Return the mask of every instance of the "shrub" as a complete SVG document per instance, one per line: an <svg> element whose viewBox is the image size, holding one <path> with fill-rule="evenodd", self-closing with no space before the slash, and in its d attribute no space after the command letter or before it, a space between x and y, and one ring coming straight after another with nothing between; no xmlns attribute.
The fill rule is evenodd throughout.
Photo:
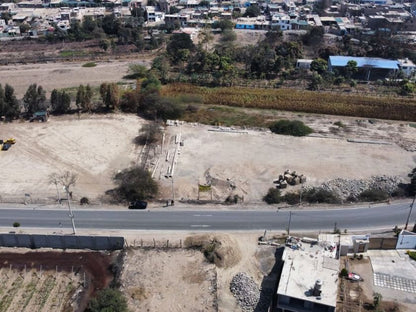
<svg viewBox="0 0 416 312"><path fill-rule="evenodd" d="M340 273L341 278L342 277L346 277L348 274L349 273L347 269L345 268L343 268Z"/></svg>
<svg viewBox="0 0 416 312"><path fill-rule="evenodd" d="M412 258L414 260L416 260L416 251L407 251L407 253L411 259Z"/></svg>
<svg viewBox="0 0 416 312"><path fill-rule="evenodd" d="M127 302L125 298L122 293L118 290L109 288L107 288L98 292L97 296L90 301L87 309L85 310L88 312L99 312L103 311L122 312L128 312Z"/></svg>
<svg viewBox="0 0 416 312"><path fill-rule="evenodd" d="M295 205L300 203L300 194L293 192L289 192L285 194L284 197L283 196L285 202L290 205Z"/></svg>
<svg viewBox="0 0 416 312"><path fill-rule="evenodd" d="M295 120L294 121L284 120L280 120L270 126L270 130L274 133L286 135L299 136L304 136L309 134L313 132L314 131L303 123L303 122Z"/></svg>
<svg viewBox="0 0 416 312"><path fill-rule="evenodd" d="M275 188L271 188L267 191L269 192L263 197L263 201L264 201L268 204L276 204L281 202L282 200L281 194L280 190L279 190Z"/></svg>
<svg viewBox="0 0 416 312"><path fill-rule="evenodd" d="M80 204L83 205L89 205L89 199L86 197L82 197L80 200Z"/></svg>
<svg viewBox="0 0 416 312"><path fill-rule="evenodd" d="M95 67L97 64L94 62L88 62L84 64L83 63L82 67Z"/></svg>
<svg viewBox="0 0 416 312"><path fill-rule="evenodd" d="M18 228L16 227L20 227L20 223L18 222L14 222L13 225L13 227Z"/></svg>
<svg viewBox="0 0 416 312"><path fill-rule="evenodd" d="M332 204L339 203L340 201L339 197L333 192L319 188L313 188L303 193L303 199L308 202L311 203L328 203Z"/></svg>
<svg viewBox="0 0 416 312"><path fill-rule="evenodd" d="M156 181L152 178L150 172L140 167L134 167L132 168L126 169L115 175L114 179L118 186L113 193L117 200L121 201L125 201L144 200L152 198L158 193L158 185Z"/></svg>
<svg viewBox="0 0 416 312"><path fill-rule="evenodd" d="M381 201L385 200L389 198L389 194L382 190L378 189L366 189L368 190L364 190L359 196L359 199L362 201L370 201L368 202L375 201Z"/></svg>

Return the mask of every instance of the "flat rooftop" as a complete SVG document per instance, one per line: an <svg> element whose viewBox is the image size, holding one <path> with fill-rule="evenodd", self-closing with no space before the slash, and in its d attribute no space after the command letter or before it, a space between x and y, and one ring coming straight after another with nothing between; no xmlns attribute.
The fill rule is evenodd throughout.
<svg viewBox="0 0 416 312"><path fill-rule="evenodd" d="M301 249L293 250L289 248L285 248L283 259L285 260L277 293L281 295L335 307L336 305L338 276L339 270L339 260L334 258L335 251L331 251L327 248L328 244L319 242L321 243L314 245L303 243ZM321 294L320 298L309 295L309 290L313 289L315 283L318 279L322 281Z"/></svg>

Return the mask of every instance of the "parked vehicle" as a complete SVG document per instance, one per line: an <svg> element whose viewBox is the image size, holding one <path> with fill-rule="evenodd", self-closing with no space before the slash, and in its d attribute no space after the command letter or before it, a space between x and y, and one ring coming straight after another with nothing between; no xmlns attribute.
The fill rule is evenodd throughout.
<svg viewBox="0 0 416 312"><path fill-rule="evenodd" d="M147 207L147 202L145 201L138 200L131 202L128 208L131 209L146 209Z"/></svg>

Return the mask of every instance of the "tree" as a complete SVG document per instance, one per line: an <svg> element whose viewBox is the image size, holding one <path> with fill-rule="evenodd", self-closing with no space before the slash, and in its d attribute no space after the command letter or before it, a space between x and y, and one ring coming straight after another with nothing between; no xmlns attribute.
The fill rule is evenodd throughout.
<svg viewBox="0 0 416 312"><path fill-rule="evenodd" d="M271 188L267 191L269 192L263 197L263 201L264 201L268 204L276 204L281 202L282 200L281 193L279 189L275 188Z"/></svg>
<svg viewBox="0 0 416 312"><path fill-rule="evenodd" d="M352 78L354 74L356 74L358 70L357 63L357 62L353 60L349 60L347 64L344 69L345 69L345 75L347 79L351 79Z"/></svg>
<svg viewBox="0 0 416 312"><path fill-rule="evenodd" d="M229 29L233 29L234 27L234 23L230 20L226 19L222 19L218 21L215 21L212 26L213 29L221 29L222 33L225 30Z"/></svg>
<svg viewBox="0 0 416 312"><path fill-rule="evenodd" d="M246 10L244 17L256 17L260 15L261 13L261 11L258 5L250 5Z"/></svg>
<svg viewBox="0 0 416 312"><path fill-rule="evenodd" d="M328 67L327 62L326 60L319 58L314 60L313 60L310 66L311 71L314 71L321 75L326 72Z"/></svg>
<svg viewBox="0 0 416 312"><path fill-rule="evenodd" d="M132 64L130 65L129 66L129 78L136 79L145 78L147 74L147 69L144 65L140 64Z"/></svg>
<svg viewBox="0 0 416 312"><path fill-rule="evenodd" d="M70 107L71 99L69 95L64 91L59 91L55 89L54 89L51 94L51 99L50 99L52 111L56 114L62 114L67 113Z"/></svg>
<svg viewBox="0 0 416 312"><path fill-rule="evenodd" d="M115 190L114 194L117 199L121 201L125 201L144 200L153 198L157 195L158 191L158 185L156 181L152 178L150 172L140 167L134 167L132 168L126 169L115 175L114 180L118 186Z"/></svg>
<svg viewBox="0 0 416 312"><path fill-rule="evenodd" d="M91 87L90 88L89 84L85 87L82 85L79 86L77 91L76 100L76 104L79 110L80 107L81 108L89 112L93 109L93 106L91 102L93 94Z"/></svg>
<svg viewBox="0 0 416 312"><path fill-rule="evenodd" d="M4 104L5 104L3 112L0 112L0 115L4 115L7 120L11 120L18 117L20 112L20 109L18 101L15 95L14 94L14 88L12 87L8 84L5 85L4 94Z"/></svg>
<svg viewBox="0 0 416 312"><path fill-rule="evenodd" d="M109 40L105 39L103 39L99 41L99 46L102 50L107 51L110 46L111 45Z"/></svg>
<svg viewBox="0 0 416 312"><path fill-rule="evenodd" d="M317 27L312 27L302 38L303 43L306 45L312 46L313 45L318 45L323 43L324 29L325 28L321 27L315 26Z"/></svg>
<svg viewBox="0 0 416 312"><path fill-rule="evenodd" d="M323 80L322 76L317 73L314 73L312 76L311 81L308 87L309 87L309 89L314 91L315 90L319 90L320 87L323 82Z"/></svg>
<svg viewBox="0 0 416 312"><path fill-rule="evenodd" d="M166 50L168 54L172 59L174 63L176 63L181 59L178 59L178 51L181 50L186 50L193 51L195 47L189 35L185 33L176 33L178 34L173 34L167 46Z"/></svg>
<svg viewBox="0 0 416 312"><path fill-rule="evenodd" d="M27 113L32 114L37 111L42 110L44 110L48 107L45 105L46 97L46 93L43 89L42 86L37 86L37 84L34 84L30 85L25 94L23 98L24 105Z"/></svg>
<svg viewBox="0 0 416 312"><path fill-rule="evenodd" d="M86 311L89 312L127 312L128 310L127 302L124 296L119 290L110 288L106 288L98 292L97 296L90 301L88 307Z"/></svg>
<svg viewBox="0 0 416 312"><path fill-rule="evenodd" d="M162 81L163 82L166 80L168 72L170 67L168 58L164 54L156 57L153 61L151 69L152 69L152 72L156 72L155 73Z"/></svg>
<svg viewBox="0 0 416 312"><path fill-rule="evenodd" d="M100 86L100 94L103 101L103 103L107 109L117 109L119 106L119 91L118 87L116 83L102 83Z"/></svg>

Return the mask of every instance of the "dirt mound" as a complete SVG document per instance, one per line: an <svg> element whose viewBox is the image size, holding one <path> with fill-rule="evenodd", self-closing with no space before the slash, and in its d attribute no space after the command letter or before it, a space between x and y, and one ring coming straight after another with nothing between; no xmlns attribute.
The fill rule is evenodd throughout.
<svg viewBox="0 0 416 312"><path fill-rule="evenodd" d="M218 267L224 268L228 268L232 267L238 263L241 259L241 252L236 241L227 235L202 234L187 237L184 242L184 245L189 248L195 248L201 250L208 261L215 264Z"/></svg>

